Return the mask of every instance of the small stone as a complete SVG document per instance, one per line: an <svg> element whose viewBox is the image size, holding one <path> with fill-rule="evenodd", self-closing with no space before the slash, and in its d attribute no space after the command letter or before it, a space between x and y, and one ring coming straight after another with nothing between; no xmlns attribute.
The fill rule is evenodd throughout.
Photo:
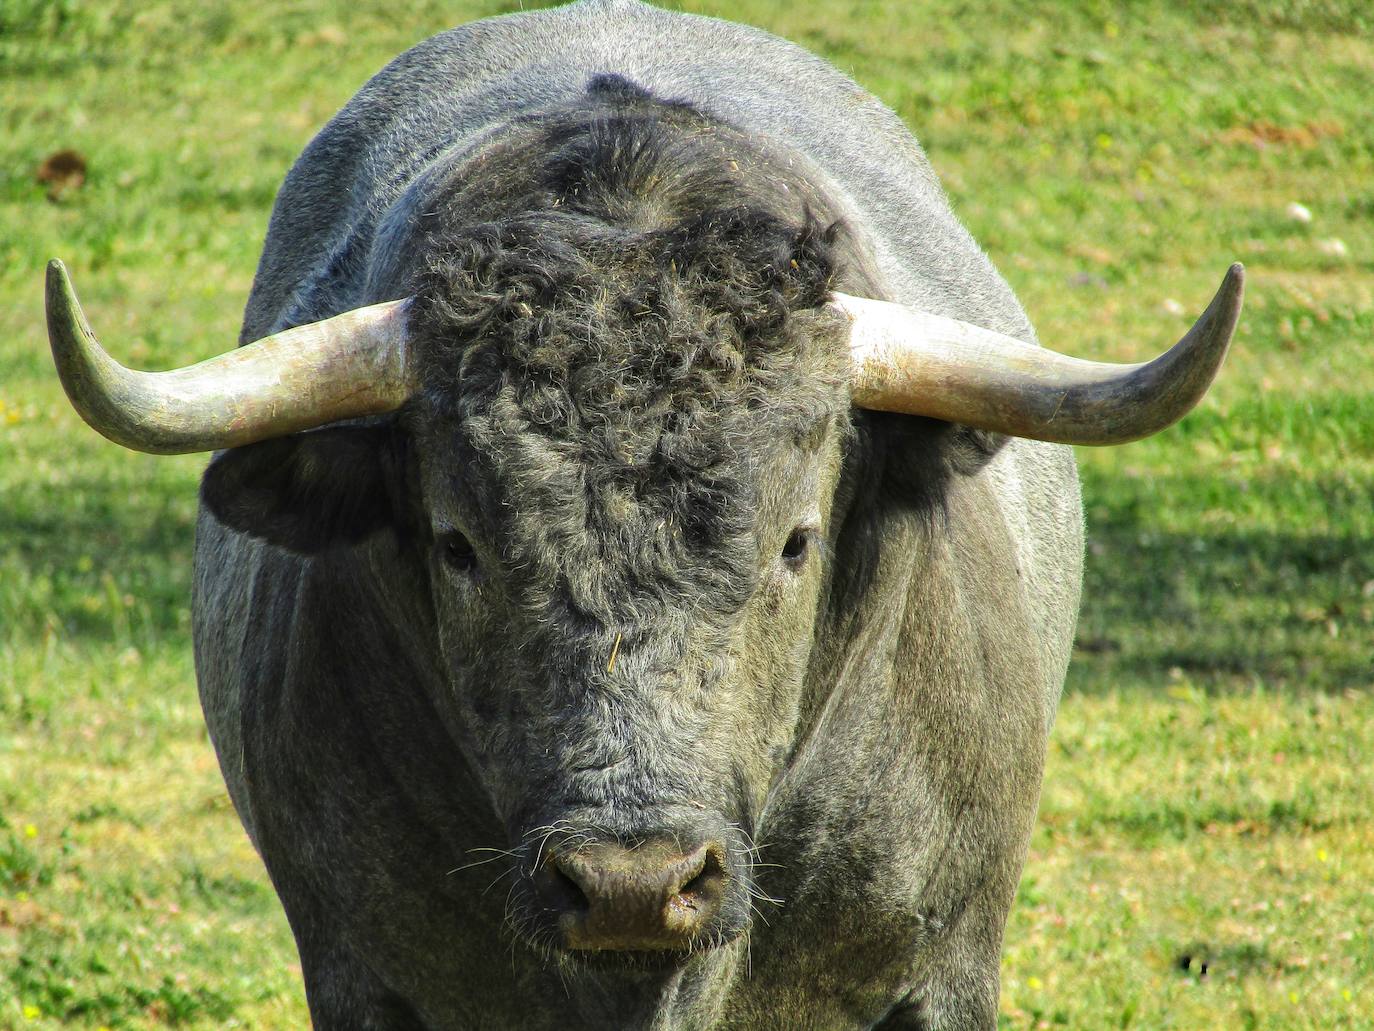
<svg viewBox="0 0 1374 1031"><path fill-rule="evenodd" d="M1312 214L1309 208L1298 202L1292 202L1285 208L1285 213L1289 219L1305 224L1311 223L1313 218Z"/></svg>
<svg viewBox="0 0 1374 1031"><path fill-rule="evenodd" d="M1348 253L1348 249L1344 241L1338 238L1330 238L1317 241L1317 249L1322 253L1329 256L1338 257L1345 257Z"/></svg>
<svg viewBox="0 0 1374 1031"><path fill-rule="evenodd" d="M1161 304L1162 310L1167 314L1173 316L1181 316L1185 314L1185 309L1183 305L1175 299L1171 298L1166 298Z"/></svg>

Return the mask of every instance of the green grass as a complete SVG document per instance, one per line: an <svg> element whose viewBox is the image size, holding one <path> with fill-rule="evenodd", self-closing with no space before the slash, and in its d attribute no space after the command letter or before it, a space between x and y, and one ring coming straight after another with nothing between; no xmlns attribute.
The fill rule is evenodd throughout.
<svg viewBox="0 0 1374 1031"><path fill-rule="evenodd" d="M1223 377L1199 411L1162 436L1126 448L1080 452L1089 524L1089 560L1079 646L1052 743L1040 823L1007 934L1002 1015L1005 1028L1366 1028L1374 1011L1374 787L1374 184L1374 15L1363 0L1026 4L1020 0L850 0L818 6L737 0L686 6L763 25L819 51L883 96L918 132L963 219L1017 289L1046 343L1082 355L1134 360L1175 340L1237 257L1251 270L1246 315ZM55 254L68 260L94 323L119 357L154 368L210 356L233 342L276 186L308 138L384 60L436 30L519 4L303 0L288 5L0 0L0 1028L301 1027L306 1018L286 922L226 799L196 704L188 625L190 550L199 459L131 455L88 432L64 401L47 357L41 314L42 263ZM76 148L90 163L86 184L51 201L33 174L45 155ZM1294 201L1311 210L1310 223L1286 213Z"/></svg>

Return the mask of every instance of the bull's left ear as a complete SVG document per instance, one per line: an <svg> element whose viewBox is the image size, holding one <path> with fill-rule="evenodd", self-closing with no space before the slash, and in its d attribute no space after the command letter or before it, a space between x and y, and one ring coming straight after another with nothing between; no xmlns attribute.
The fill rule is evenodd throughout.
<svg viewBox="0 0 1374 1031"><path fill-rule="evenodd" d="M314 554L329 548L353 544L382 529L405 526L406 502L405 435L390 425L366 427L344 426L304 432L228 450L215 458L204 473L200 498L213 515L227 527L301 554Z"/></svg>
<svg viewBox="0 0 1374 1031"><path fill-rule="evenodd" d="M943 442L945 464L951 472L962 475L972 475L982 469L1010 439L1006 434L960 425L951 425Z"/></svg>

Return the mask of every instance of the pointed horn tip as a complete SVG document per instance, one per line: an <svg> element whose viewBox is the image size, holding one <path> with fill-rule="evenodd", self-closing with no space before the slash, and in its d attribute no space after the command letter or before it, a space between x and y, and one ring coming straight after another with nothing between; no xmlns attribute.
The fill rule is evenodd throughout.
<svg viewBox="0 0 1374 1031"><path fill-rule="evenodd" d="M64 262L60 259L54 257L46 264L46 291L49 299L63 292L70 292L71 288L70 277Z"/></svg>
<svg viewBox="0 0 1374 1031"><path fill-rule="evenodd" d="M1229 296L1233 296L1238 303L1243 293L1246 276L1245 265L1238 261L1232 263L1228 269L1222 285L1222 291Z"/></svg>
<svg viewBox="0 0 1374 1031"><path fill-rule="evenodd" d="M64 387L68 387L67 379L72 363L85 364L94 359L87 353L93 351L103 353L99 347L64 263L54 258L48 262L46 270L45 308L49 342Z"/></svg>
<svg viewBox="0 0 1374 1031"><path fill-rule="evenodd" d="M84 313L75 292L70 276L64 262L55 258L49 261L46 267L45 294L45 309L49 322L50 336L55 319L65 323L76 322L84 328Z"/></svg>
<svg viewBox="0 0 1374 1031"><path fill-rule="evenodd" d="M1238 317L1243 301L1246 275L1244 265L1240 262L1233 262L1228 269L1213 301L1209 308L1216 309L1230 310L1234 319Z"/></svg>
<svg viewBox="0 0 1374 1031"><path fill-rule="evenodd" d="M1233 262L1228 269L1222 283L1213 300L1199 321L1214 327L1213 334L1219 334L1227 347L1236 330L1243 305L1245 280L1245 266L1240 262ZM1216 322L1218 315L1222 321Z"/></svg>
<svg viewBox="0 0 1374 1031"><path fill-rule="evenodd" d="M69 277L64 263L60 259L54 258L47 262L45 280L45 302L50 313L55 300L62 295L64 285L69 284Z"/></svg>

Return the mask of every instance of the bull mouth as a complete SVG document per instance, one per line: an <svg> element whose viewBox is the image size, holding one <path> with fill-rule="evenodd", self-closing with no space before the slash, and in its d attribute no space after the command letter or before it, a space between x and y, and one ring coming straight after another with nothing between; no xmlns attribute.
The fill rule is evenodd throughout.
<svg viewBox="0 0 1374 1031"><path fill-rule="evenodd" d="M726 939L712 942L690 950L602 950L594 951L556 947L555 954L560 966L565 969L584 970L590 973L617 975L649 974L668 975L684 972L695 963L704 963L740 938L745 933L742 929Z"/></svg>

